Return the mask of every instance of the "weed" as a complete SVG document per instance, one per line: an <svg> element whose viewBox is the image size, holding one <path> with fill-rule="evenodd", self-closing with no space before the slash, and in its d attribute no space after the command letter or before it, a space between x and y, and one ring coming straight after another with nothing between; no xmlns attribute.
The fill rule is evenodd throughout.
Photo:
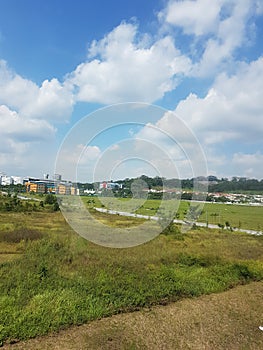
<svg viewBox="0 0 263 350"><path fill-rule="evenodd" d="M25 240L20 258L2 263L0 269L0 342L17 339L25 339L57 330L70 325L79 324L102 317L159 303L165 304L172 300L223 291L237 285L263 279L263 237L253 237L243 234L202 229L190 231L183 235L183 240L177 239L181 234L178 225L171 224L166 233L146 244L128 249L112 249L94 245L75 234L65 222L60 212L37 212L29 216L23 213L11 213L0 214L0 227L4 227L8 223L13 225L1 233L0 246L2 252L8 248L18 249ZM108 220L113 225L120 224L123 218L110 215L97 213L98 217ZM134 223L138 223L138 219L132 219Z"/></svg>

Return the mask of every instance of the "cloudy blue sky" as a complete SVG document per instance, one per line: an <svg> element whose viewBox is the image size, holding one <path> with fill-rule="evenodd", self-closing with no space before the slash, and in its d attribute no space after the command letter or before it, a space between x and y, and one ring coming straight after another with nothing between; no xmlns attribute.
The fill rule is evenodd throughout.
<svg viewBox="0 0 263 350"><path fill-rule="evenodd" d="M185 161L176 147L182 149L189 155L188 166L194 158L197 145L203 149L207 165L203 172L220 176L242 176L263 178L263 4L262 0L192 0L176 1L154 0L150 1L106 0L89 1L77 0L0 0L0 171L13 175L27 176L40 176L44 173L53 173L56 156L63 139L83 117L95 112L84 126L98 132L102 123L100 118L108 118L113 122L112 110L103 117L97 110L117 103L140 102L156 106L144 115L140 124L138 117L141 112L133 119L130 108L123 115L123 125L100 137L95 135L92 141L81 138L70 145L65 162L84 154L80 163L86 165L81 180L90 182L95 163L105 158L105 150L112 150L106 158L121 166L115 177L137 175L144 172L154 176L154 169L161 168L165 169L156 173L167 177L192 175L182 165ZM148 144L158 144L163 151L159 156L164 161L166 155L175 161L178 173L166 171L165 164L153 164L157 153L150 147L145 147L140 140L147 140ZM141 154L141 164L135 164L133 159L126 168L119 152L112 152L124 147L131 158L130 148L136 149L136 157ZM174 144L157 135L155 128L172 136ZM130 137L129 146L121 141ZM135 121L137 126L124 125Z"/></svg>

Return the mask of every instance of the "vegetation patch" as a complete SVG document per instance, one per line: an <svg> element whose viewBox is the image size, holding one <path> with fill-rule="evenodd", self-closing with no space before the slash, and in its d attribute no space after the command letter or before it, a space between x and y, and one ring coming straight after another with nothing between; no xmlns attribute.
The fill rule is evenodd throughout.
<svg viewBox="0 0 263 350"><path fill-rule="evenodd" d="M24 240L25 241L41 239L43 237L43 233L40 232L36 230L23 227L12 231L4 232L0 232L0 242L17 243L18 243Z"/></svg>
<svg viewBox="0 0 263 350"><path fill-rule="evenodd" d="M26 212L10 212L0 213L0 254L7 259L0 259L0 342L10 342L30 338L73 325L78 325L96 319L157 304L164 304L187 297L193 297L223 291L238 285L263 280L263 237L251 236L230 231L199 229L192 229L183 235L178 225L170 224L161 235L146 244L127 249L113 249L95 245L77 235L65 221L60 212L51 212L43 210L30 214ZM97 218L117 226L126 224L127 218L96 212ZM132 224L139 224L140 220L132 217ZM9 259L8 252L19 257L15 259Z"/></svg>

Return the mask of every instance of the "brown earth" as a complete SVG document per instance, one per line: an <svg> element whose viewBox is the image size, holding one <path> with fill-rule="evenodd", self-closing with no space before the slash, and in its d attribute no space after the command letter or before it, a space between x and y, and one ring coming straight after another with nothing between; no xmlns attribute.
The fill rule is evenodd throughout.
<svg viewBox="0 0 263 350"><path fill-rule="evenodd" d="M257 282L241 286L223 293L210 295L192 299L186 299L164 306L157 306L136 312L116 315L112 317L99 320L78 327L74 327L49 335L10 345L5 345L2 349L45 350L105 350L110 349L123 350L141 349L172 350L178 349L211 350L228 350L263 349L263 331L259 330L259 326L263 324L263 282Z"/></svg>

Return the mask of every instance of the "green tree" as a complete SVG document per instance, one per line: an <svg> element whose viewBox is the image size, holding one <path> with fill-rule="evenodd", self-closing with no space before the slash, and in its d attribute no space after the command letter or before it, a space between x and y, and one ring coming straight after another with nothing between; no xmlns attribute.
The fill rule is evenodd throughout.
<svg viewBox="0 0 263 350"><path fill-rule="evenodd" d="M52 194L47 194L45 198L44 204L45 203L46 204L53 204L57 202L56 196Z"/></svg>
<svg viewBox="0 0 263 350"><path fill-rule="evenodd" d="M58 202L56 201L53 205L53 211L58 211L60 209L59 206Z"/></svg>

